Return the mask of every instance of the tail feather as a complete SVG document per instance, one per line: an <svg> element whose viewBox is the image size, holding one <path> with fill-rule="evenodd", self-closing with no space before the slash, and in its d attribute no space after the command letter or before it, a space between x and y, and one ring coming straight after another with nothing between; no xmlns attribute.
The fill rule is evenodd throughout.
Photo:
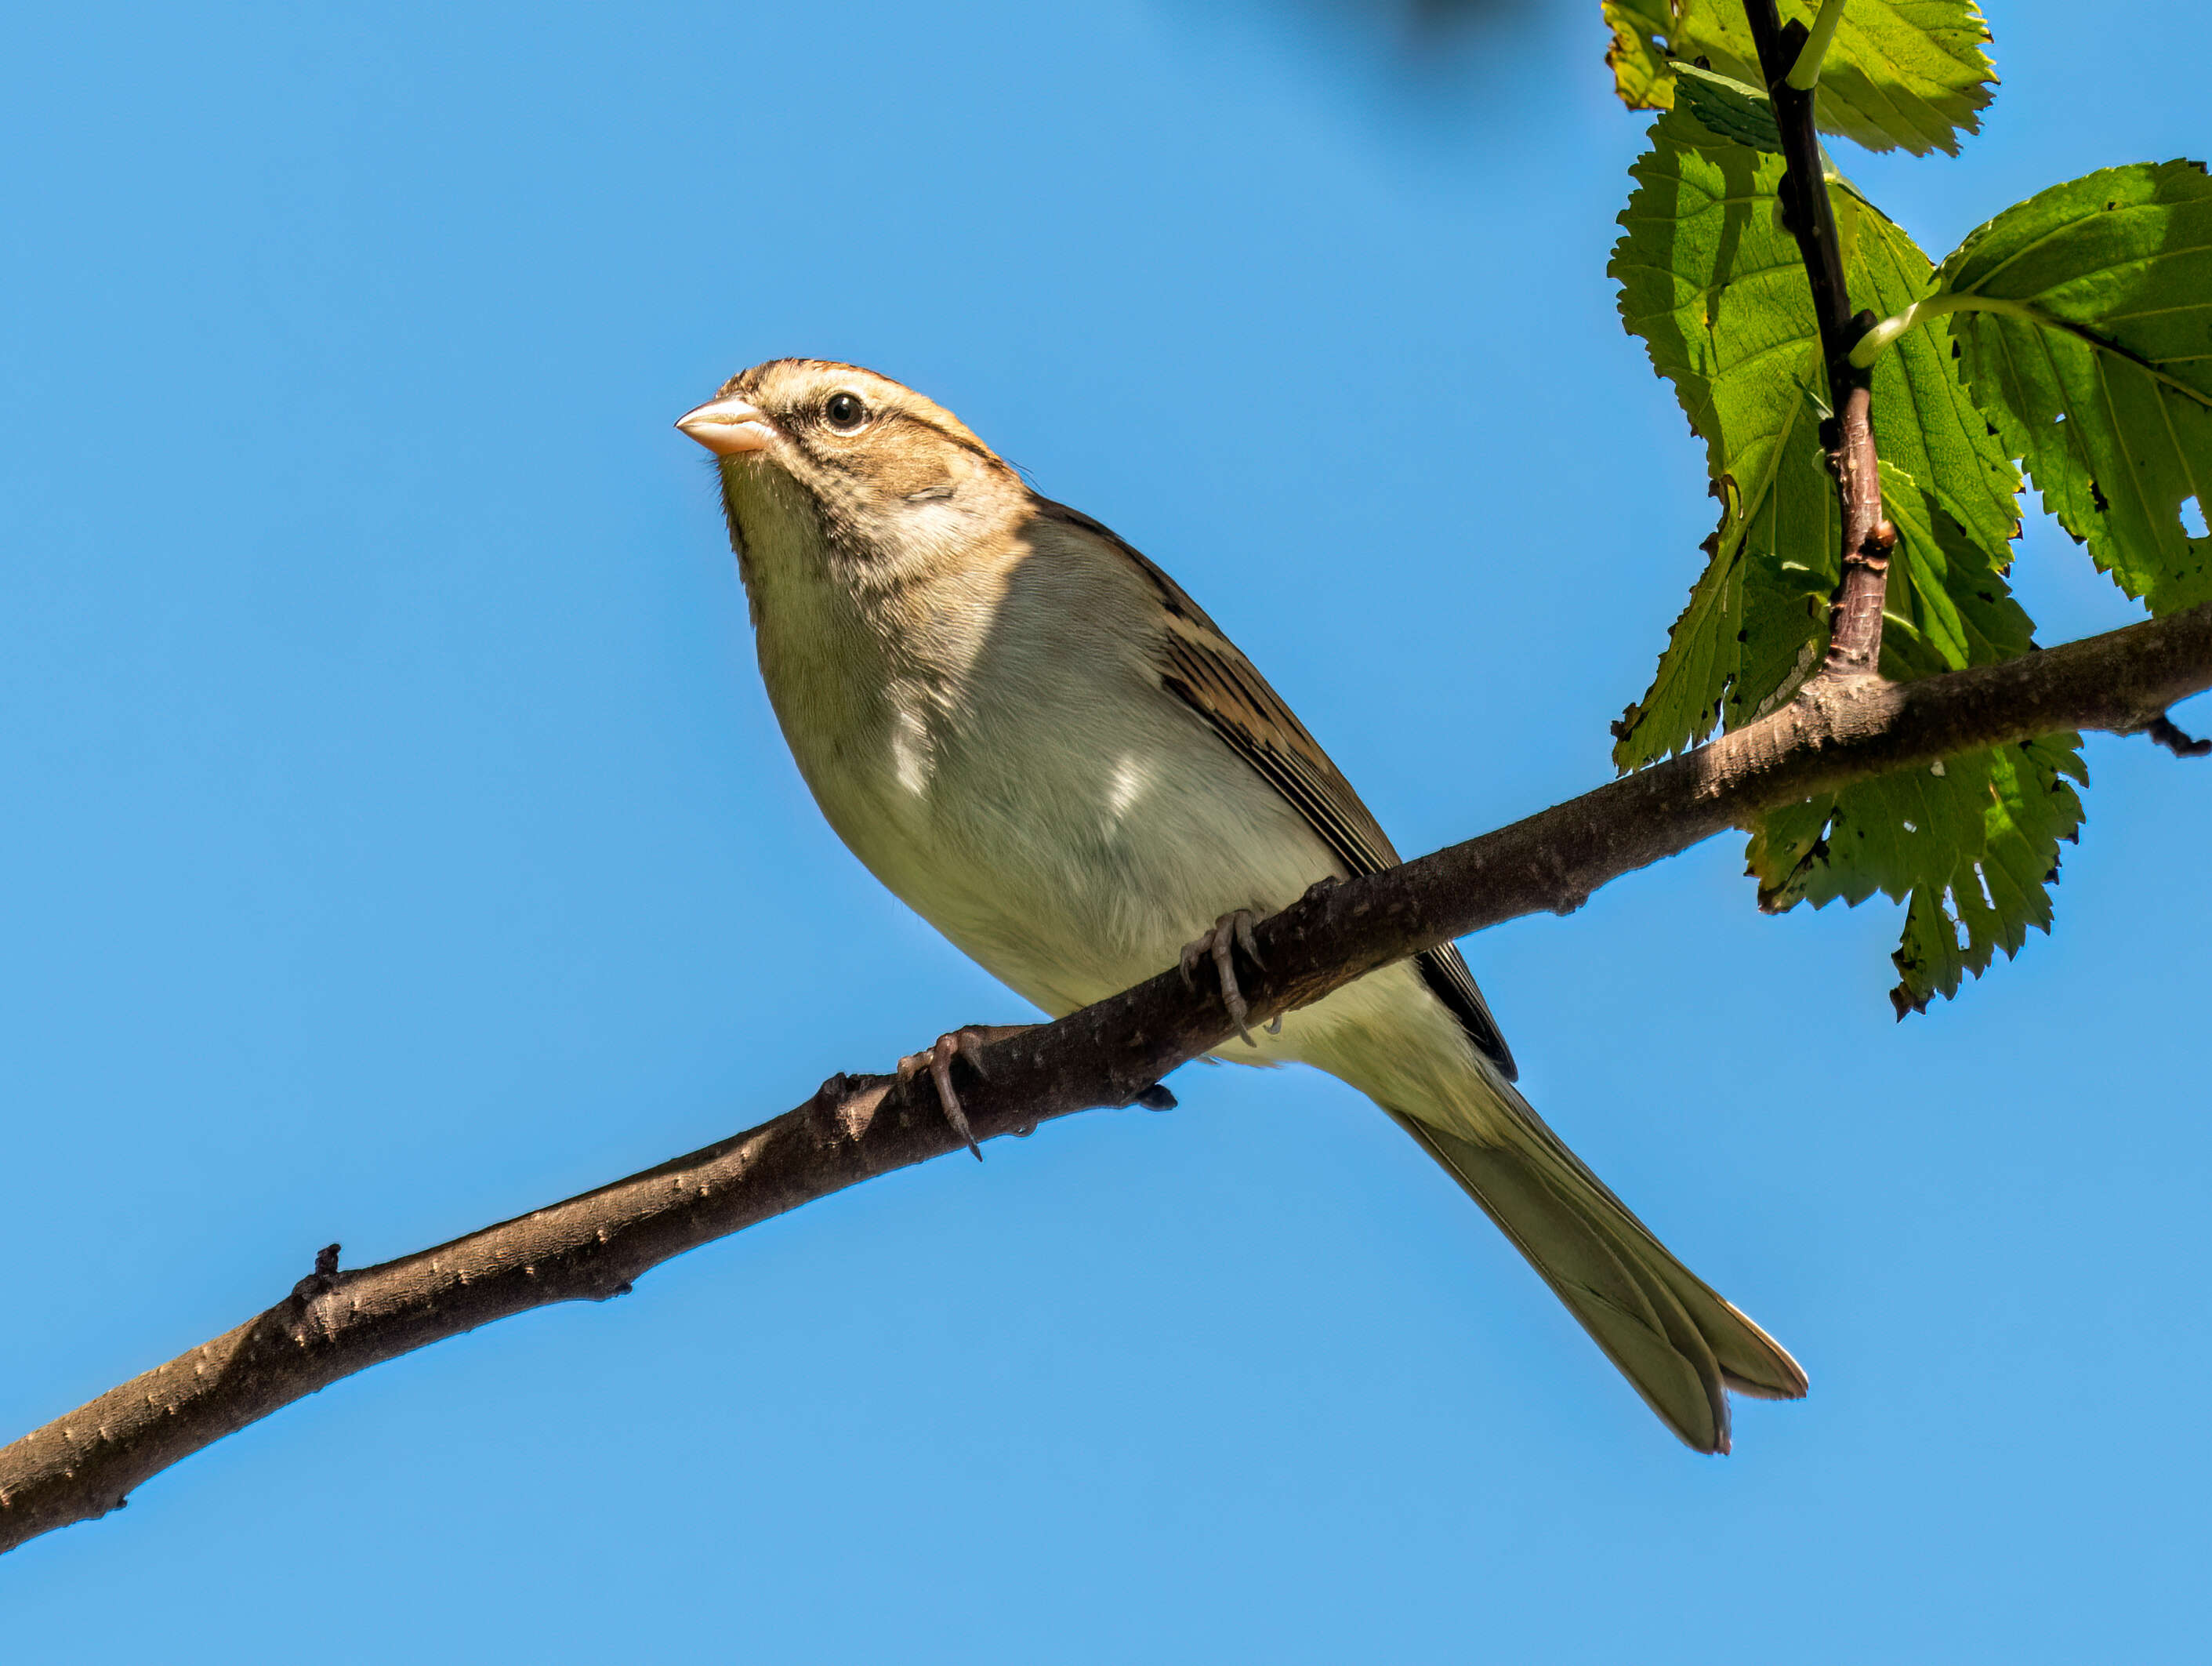
<svg viewBox="0 0 2212 1666"><path fill-rule="evenodd" d="M1686 1444L1701 1452L1727 1452L1730 1443L1727 1389L1768 1398L1800 1398L1808 1386L1804 1372L1784 1348L1682 1265L1508 1087L1516 1137L1503 1143L1481 1142L1403 1113L1392 1113L1503 1230L1655 1412Z"/></svg>

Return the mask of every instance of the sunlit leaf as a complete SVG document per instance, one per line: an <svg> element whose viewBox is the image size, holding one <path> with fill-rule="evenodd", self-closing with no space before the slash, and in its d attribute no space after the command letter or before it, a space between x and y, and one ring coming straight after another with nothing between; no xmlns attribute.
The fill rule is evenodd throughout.
<svg viewBox="0 0 2212 1666"><path fill-rule="evenodd" d="M1983 225L1944 263L1929 311L1958 310L1899 338L1948 334L1957 344L1966 386L1995 422L2008 451L2022 459L2046 506L2127 592L2162 614L2212 599L2212 538L2202 534L2212 491L2212 184L2199 164L2180 161L2108 169L2042 192Z"/></svg>
<svg viewBox="0 0 2212 1666"><path fill-rule="evenodd" d="M1803 271L1794 242L1773 223L1773 191L1780 160L1719 139L1680 112L1654 124L1652 149L1631 169L1638 185L1620 219L1625 231L1610 263L1626 327L1644 338L1656 369L1671 381L1694 432L1705 442L1709 477L1723 508L1705 574L1675 629L1650 693L1624 717L1614 760L1627 769L1702 739L1730 707L1741 712L1777 692L1804 646L1814 638L1832 579L1837 526L1833 490L1817 436L1822 370ZM1765 628L1754 641L1747 613L1758 612Z"/></svg>
<svg viewBox="0 0 2212 1666"><path fill-rule="evenodd" d="M1955 155L1959 133L1978 131L1979 112L1989 103L1995 76L1984 47L1990 39L1987 25L1972 0L1849 0L1826 59L1814 107L1819 127L1878 151L1900 146L1917 155L1938 149ZM1607 58L1620 98L1632 108L1672 108L1678 94L1678 71L1669 59L1698 63L1737 81L1764 86L1749 27L1738 0L1604 0L1602 9L1614 36ZM1818 6L1801 2L1780 5L1781 17L1811 22Z"/></svg>
<svg viewBox="0 0 2212 1666"><path fill-rule="evenodd" d="M2014 658L2033 648L2033 621L2014 597L1985 543L1976 539L1936 495L1929 492L1911 475L1884 459L1881 472L1885 511L1899 530L1886 592L1882 672L1895 681Z"/></svg>

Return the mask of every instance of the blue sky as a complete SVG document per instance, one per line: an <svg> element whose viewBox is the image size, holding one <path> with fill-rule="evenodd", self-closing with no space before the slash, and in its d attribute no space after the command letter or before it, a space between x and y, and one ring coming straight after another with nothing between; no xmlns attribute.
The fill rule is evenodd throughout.
<svg viewBox="0 0 2212 1666"><path fill-rule="evenodd" d="M736 368L787 352L859 360L911 382L1172 569L1270 672L1408 850L1427 849L1601 782L1610 719L1642 690L1709 526L1696 447L1616 318L1603 267L1644 124L1612 101L1594 5L1521 8L1409 79L1390 31L1312 4L129 7L94 1L15 15L2 125L11 226L0 564L0 1054L8 1062L0 1425L27 1429L276 1300L334 1237L354 1265L407 1251L650 1164L788 1108L831 1070L879 1068L952 1024L1025 1015L860 871L812 812L763 700L705 462L668 424ZM856 1189L669 1265L620 1302L532 1314L352 1378L157 1477L118 1515L0 1560L10 1658L94 1663L307 1651L319 1661L1577 1661L2181 1658L2200 1650L2207 1426L2204 1067L2212 767L2096 738L2084 841L2067 855L2057 933L1923 1019L1890 1020L1887 907L1761 919L1730 839L1467 945L1540 1109L1690 1262L1797 1352L1814 1383L1802 1406L1740 1406L1734 1458L1694 1458L1657 1426L1486 1222L1364 1102L1318 1076L1187 1069L1176 1114L1097 1113ZM2037 187L2111 163L2212 149L2182 7L1994 3L2001 95L1960 161L1838 160L1934 252ZM2070 544L2034 532L2016 574L2048 642L2130 617Z"/></svg>

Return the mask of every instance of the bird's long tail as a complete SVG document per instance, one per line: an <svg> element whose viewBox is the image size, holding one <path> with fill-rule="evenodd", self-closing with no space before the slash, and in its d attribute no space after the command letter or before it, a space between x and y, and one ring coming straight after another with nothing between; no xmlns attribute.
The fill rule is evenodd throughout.
<svg viewBox="0 0 2212 1666"><path fill-rule="evenodd" d="M1682 1265L1510 1087L1500 1087L1512 1111L1510 1133L1499 1143L1481 1142L1400 1111L1391 1113L1488 1213L1662 1420L1694 1450L1725 1453L1730 1445L1728 1389L1762 1398L1797 1398L1806 1394L1808 1378L1786 1350Z"/></svg>

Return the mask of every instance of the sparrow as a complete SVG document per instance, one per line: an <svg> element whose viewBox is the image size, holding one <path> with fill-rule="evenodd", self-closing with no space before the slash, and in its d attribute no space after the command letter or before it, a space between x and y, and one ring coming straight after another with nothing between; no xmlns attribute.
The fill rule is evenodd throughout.
<svg viewBox="0 0 2212 1666"><path fill-rule="evenodd" d="M950 411L896 381L848 363L783 358L742 372L676 425L713 454L767 692L796 764L833 830L878 879L982 967L1049 1015L1065 1015L1173 966L1214 974L1241 1037L1215 1056L1255 1063L1303 1062L1337 1077L1374 1100L1481 1206L1668 1428L1700 1453L1729 1450L1729 1394L1800 1398L1808 1380L1788 1352L1686 1268L1539 1117L1516 1089L1515 1061L1462 957L1449 945L1375 972L1255 1034L1246 1025L1234 966L1253 919L1281 909L1316 883L1372 873L1398 862L1392 843L1329 757L1246 656L1167 574L1095 519L1044 497ZM950 1069L970 1032L903 1062L934 1075L948 1116L966 1137Z"/></svg>

